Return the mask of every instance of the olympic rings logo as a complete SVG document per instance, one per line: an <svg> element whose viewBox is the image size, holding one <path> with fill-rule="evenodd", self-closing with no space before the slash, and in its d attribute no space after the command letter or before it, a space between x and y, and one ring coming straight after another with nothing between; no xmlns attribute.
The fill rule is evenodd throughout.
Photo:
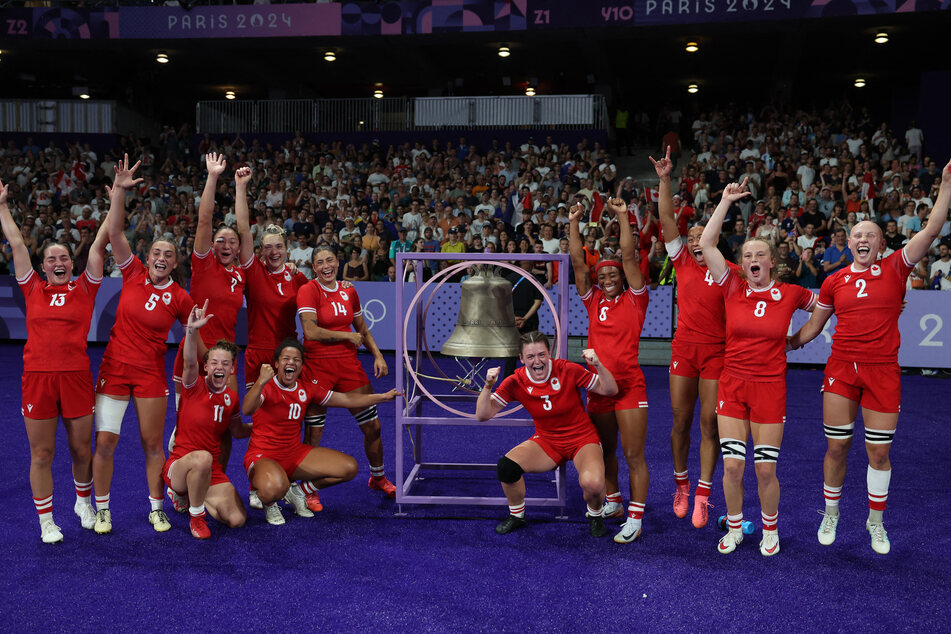
<svg viewBox="0 0 951 634"><path fill-rule="evenodd" d="M372 330L375 324L386 318L386 306L381 300L375 299L371 299L362 306L363 317L369 329ZM379 305L379 316L369 308L375 304Z"/></svg>

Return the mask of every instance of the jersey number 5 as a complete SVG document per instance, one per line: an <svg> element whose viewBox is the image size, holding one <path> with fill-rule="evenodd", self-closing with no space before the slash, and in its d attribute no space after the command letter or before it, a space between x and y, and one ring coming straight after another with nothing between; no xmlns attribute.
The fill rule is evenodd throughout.
<svg viewBox="0 0 951 634"><path fill-rule="evenodd" d="M146 310L151 311L155 308L157 304L157 300L159 299L159 295L152 293L144 306Z"/></svg>

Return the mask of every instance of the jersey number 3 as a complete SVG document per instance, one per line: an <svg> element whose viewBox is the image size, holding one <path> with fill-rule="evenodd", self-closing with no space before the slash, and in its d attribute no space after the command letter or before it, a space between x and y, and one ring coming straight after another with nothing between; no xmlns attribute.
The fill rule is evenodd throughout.
<svg viewBox="0 0 951 634"><path fill-rule="evenodd" d="M540 398L544 401L543 405L543 409L547 411L551 410L552 408L552 404L548 395L542 395Z"/></svg>

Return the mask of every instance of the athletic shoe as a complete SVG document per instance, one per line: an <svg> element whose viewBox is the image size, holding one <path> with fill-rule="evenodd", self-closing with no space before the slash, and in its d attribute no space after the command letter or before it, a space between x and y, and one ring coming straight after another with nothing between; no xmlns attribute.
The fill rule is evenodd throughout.
<svg viewBox="0 0 951 634"><path fill-rule="evenodd" d="M751 521L747 520L742 520L742 531L744 535L751 535L755 532L755 527ZM720 515L717 521L717 525L720 530L727 531L727 519L726 515Z"/></svg>
<svg viewBox="0 0 951 634"><path fill-rule="evenodd" d="M763 556L772 556L779 553L780 549L779 539L777 530L772 530L768 531L763 531L760 546L760 551Z"/></svg>
<svg viewBox="0 0 951 634"><path fill-rule="evenodd" d="M153 527L156 532L165 532L171 529L171 525L167 516L163 510L154 510L149 513L149 522Z"/></svg>
<svg viewBox="0 0 951 634"><path fill-rule="evenodd" d="M101 509L96 514L94 529L97 534L106 534L111 532L112 527L111 518L111 514L109 509Z"/></svg>
<svg viewBox="0 0 951 634"><path fill-rule="evenodd" d="M624 517L624 508L622 504L614 502L605 502L602 512L602 518L607 518Z"/></svg>
<svg viewBox="0 0 951 634"><path fill-rule="evenodd" d="M174 510L178 513L185 513L188 511L189 503L187 497L179 494L169 487L167 490L167 494L173 505Z"/></svg>
<svg viewBox="0 0 951 634"><path fill-rule="evenodd" d="M55 543L59 543L63 541L63 536L59 527L53 521L52 517L51 517L40 522L41 532L41 538L43 542L48 544Z"/></svg>
<svg viewBox="0 0 951 634"><path fill-rule="evenodd" d="M739 544L743 542L744 532L741 530L730 529L719 541L718 546L718 551L722 554L728 554L733 552Z"/></svg>
<svg viewBox="0 0 951 634"><path fill-rule="evenodd" d="M596 516L585 514L589 521L589 533L592 537L599 538L605 536L608 532L606 526L605 528L603 517L599 515Z"/></svg>
<svg viewBox="0 0 951 634"><path fill-rule="evenodd" d="M277 526L285 524L285 520L281 511L277 504L273 503L265 507L266 520L269 524Z"/></svg>
<svg viewBox="0 0 951 634"><path fill-rule="evenodd" d="M87 529L93 529L96 522L96 512L91 504L77 500L74 506L74 511L81 521L82 528Z"/></svg>
<svg viewBox="0 0 951 634"><path fill-rule="evenodd" d="M292 506L296 515L303 517L314 517L313 513L307 506L305 496L298 483L292 483L284 497L284 501Z"/></svg>
<svg viewBox="0 0 951 634"><path fill-rule="evenodd" d="M368 487L372 490L378 490L386 494L390 498L396 498L396 486L384 476L377 478L371 476L368 483Z"/></svg>
<svg viewBox="0 0 951 634"><path fill-rule="evenodd" d="M313 491L315 492L305 494L305 497L307 508L314 512L318 512L322 511L324 507L320 499L319 495L319 491Z"/></svg>
<svg viewBox="0 0 951 634"><path fill-rule="evenodd" d="M622 525L621 531L615 535L613 539L615 543L628 543L632 542L640 537L642 533L642 529L639 523L629 517L626 522Z"/></svg>
<svg viewBox="0 0 951 634"><path fill-rule="evenodd" d="M710 496L701 496L697 495L694 500L694 508L692 516L692 522L695 528L704 528L708 522L708 509L713 506L708 502Z"/></svg>
<svg viewBox="0 0 951 634"><path fill-rule="evenodd" d="M871 537L871 545L874 551L879 554L888 554L890 550L890 542L885 529L883 523L871 523L867 522L866 527Z"/></svg>
<svg viewBox="0 0 951 634"><path fill-rule="evenodd" d="M836 538L837 524L839 520L839 514L833 515L827 513L820 512L823 516L818 532L818 539L819 543L825 546L833 544Z"/></svg>
<svg viewBox="0 0 951 634"><path fill-rule="evenodd" d="M495 529L498 534L503 535L524 527L527 525L527 521L522 517L510 515L497 525Z"/></svg>
<svg viewBox="0 0 951 634"><path fill-rule="evenodd" d="M193 537L200 539L207 539L212 535L206 522L204 512L202 515L196 516L190 516L190 531Z"/></svg>
<svg viewBox="0 0 951 634"><path fill-rule="evenodd" d="M263 504L260 499L256 490L252 489L249 494L249 507L257 509L262 509L264 508Z"/></svg>
<svg viewBox="0 0 951 634"><path fill-rule="evenodd" d="M681 518L686 517L689 506L689 485L678 486L674 495L673 508L676 517Z"/></svg>

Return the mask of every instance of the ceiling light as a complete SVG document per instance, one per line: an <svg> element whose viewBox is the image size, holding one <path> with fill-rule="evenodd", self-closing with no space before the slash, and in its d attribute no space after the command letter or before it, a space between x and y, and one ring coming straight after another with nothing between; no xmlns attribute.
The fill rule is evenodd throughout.
<svg viewBox="0 0 951 634"><path fill-rule="evenodd" d="M686 44L685 51L689 53L694 53L699 51L699 47L697 42L691 41Z"/></svg>
<svg viewBox="0 0 951 634"><path fill-rule="evenodd" d="M330 50L329 50L324 53L324 60L328 62L332 62L336 60L336 56L334 51Z"/></svg>
<svg viewBox="0 0 951 634"><path fill-rule="evenodd" d="M384 95L383 91L381 89L377 89L373 91L373 97L379 99L383 99Z"/></svg>
<svg viewBox="0 0 951 634"><path fill-rule="evenodd" d="M699 91L699 87L698 84L693 83L688 85L687 90L688 93L693 94L697 93Z"/></svg>
<svg viewBox="0 0 951 634"><path fill-rule="evenodd" d="M510 48L506 46L502 46L498 49L498 53L499 57L506 58L510 56L511 54Z"/></svg>
<svg viewBox="0 0 951 634"><path fill-rule="evenodd" d="M866 83L865 79L863 78L858 78L854 80L854 85L856 88L860 88L865 87Z"/></svg>
<svg viewBox="0 0 951 634"><path fill-rule="evenodd" d="M526 96L530 97L535 96L536 92L534 87L528 86L525 91Z"/></svg>
<svg viewBox="0 0 951 634"><path fill-rule="evenodd" d="M225 93L225 98L229 100L232 100L236 99L236 95L235 91L231 90L227 90Z"/></svg>
<svg viewBox="0 0 951 634"><path fill-rule="evenodd" d="M156 62L162 64L168 64L169 60L168 54L163 51L156 54Z"/></svg>
<svg viewBox="0 0 951 634"><path fill-rule="evenodd" d="M80 99L86 100L90 99L90 95L89 94L84 92L79 94Z"/></svg>
<svg viewBox="0 0 951 634"><path fill-rule="evenodd" d="M889 40L889 35L885 32L879 32L875 34L874 42L878 44L886 44Z"/></svg>

